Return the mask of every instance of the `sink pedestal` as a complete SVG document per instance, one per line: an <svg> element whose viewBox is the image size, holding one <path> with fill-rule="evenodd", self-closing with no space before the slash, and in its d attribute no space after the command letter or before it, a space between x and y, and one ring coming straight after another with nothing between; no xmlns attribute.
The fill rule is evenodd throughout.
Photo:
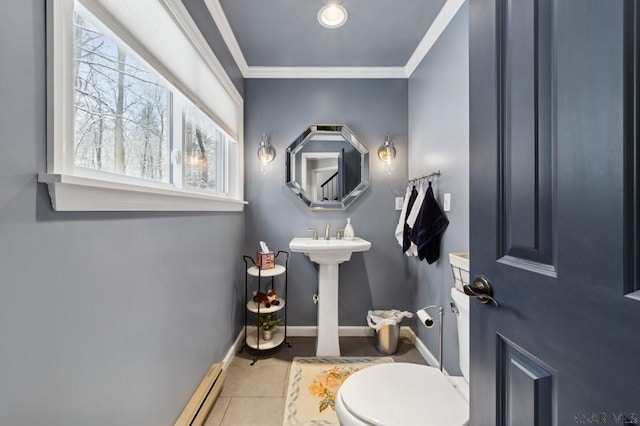
<svg viewBox="0 0 640 426"><path fill-rule="evenodd" d="M316 356L340 356L338 325L338 296L339 264L319 264L318 291L319 296L318 309L318 320L316 350Z"/></svg>
<svg viewBox="0 0 640 426"><path fill-rule="evenodd" d="M304 253L313 262L319 264L318 289L318 316L317 335L316 356L340 356L338 325L338 298L339 264L350 260L352 253L370 250L371 243L360 238L355 238L351 240L316 240L309 238L293 238L289 245L291 251Z"/></svg>

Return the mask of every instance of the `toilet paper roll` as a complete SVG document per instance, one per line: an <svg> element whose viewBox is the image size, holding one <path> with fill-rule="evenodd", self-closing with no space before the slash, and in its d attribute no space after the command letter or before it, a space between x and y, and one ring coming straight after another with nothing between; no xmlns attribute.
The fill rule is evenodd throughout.
<svg viewBox="0 0 640 426"><path fill-rule="evenodd" d="M417 312L418 317L423 324L428 328L430 328L434 325L434 321L432 317L423 309L422 309L418 311Z"/></svg>

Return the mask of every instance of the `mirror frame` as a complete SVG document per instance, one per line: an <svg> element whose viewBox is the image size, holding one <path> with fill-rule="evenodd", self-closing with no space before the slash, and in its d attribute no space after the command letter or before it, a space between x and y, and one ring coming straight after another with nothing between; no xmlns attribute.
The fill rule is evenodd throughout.
<svg viewBox="0 0 640 426"><path fill-rule="evenodd" d="M292 191L297 196L308 206L310 210L318 211L327 210L346 210L369 186L369 151L356 135L345 125L341 124L312 124L300 134L292 144L286 149L286 184ZM323 135L341 135L345 142L350 143L356 150L360 152L361 176L360 183L339 201L314 201L310 199L299 183L295 180L294 171L291 166L296 154L309 142L315 137Z"/></svg>

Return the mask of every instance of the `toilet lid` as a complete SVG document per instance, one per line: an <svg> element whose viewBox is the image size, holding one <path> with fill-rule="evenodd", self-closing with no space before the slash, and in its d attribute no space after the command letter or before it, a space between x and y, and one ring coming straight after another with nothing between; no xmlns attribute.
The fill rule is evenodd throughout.
<svg viewBox="0 0 640 426"><path fill-rule="evenodd" d="M362 420L374 425L382 425L459 426L467 424L469 416L468 404L439 370L422 365L405 363L389 363L369 367L350 376L340 387L340 393L343 403L352 414Z"/></svg>

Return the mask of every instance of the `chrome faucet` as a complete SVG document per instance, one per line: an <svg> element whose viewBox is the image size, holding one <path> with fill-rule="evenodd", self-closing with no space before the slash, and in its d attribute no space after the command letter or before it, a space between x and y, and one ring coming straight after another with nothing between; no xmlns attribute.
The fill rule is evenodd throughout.
<svg viewBox="0 0 640 426"><path fill-rule="evenodd" d="M317 227L309 227L308 229L309 231L313 231L313 238L314 240L318 240L318 234Z"/></svg>
<svg viewBox="0 0 640 426"><path fill-rule="evenodd" d="M327 223L325 228L325 232L324 239L326 240L330 240L330 228L331 228L329 223Z"/></svg>

